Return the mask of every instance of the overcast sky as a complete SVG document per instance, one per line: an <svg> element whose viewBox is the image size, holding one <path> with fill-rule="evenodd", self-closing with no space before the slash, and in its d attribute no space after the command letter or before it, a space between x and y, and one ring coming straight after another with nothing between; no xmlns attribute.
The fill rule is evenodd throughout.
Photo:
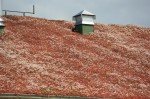
<svg viewBox="0 0 150 99"><path fill-rule="evenodd" d="M106 24L132 24L137 25L150 27L150 0L3 0L3 6L2 4L3 9L13 10L28 11L32 11L32 5L34 4L36 8L36 14L33 16L38 17L40 17L49 19L53 19L66 20L70 21L72 20L72 16L81 11L85 9L86 10L95 14L96 14L97 17L96 22Z"/></svg>

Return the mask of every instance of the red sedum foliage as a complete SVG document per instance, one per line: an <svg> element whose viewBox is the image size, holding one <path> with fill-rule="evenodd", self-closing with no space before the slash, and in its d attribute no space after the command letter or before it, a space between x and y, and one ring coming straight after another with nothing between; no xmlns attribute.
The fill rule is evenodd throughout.
<svg viewBox="0 0 150 99"><path fill-rule="evenodd" d="M65 21L49 20L29 17L13 16L7 16L3 17L6 22L5 35L0 37L0 93L32 94L43 95L83 96L92 97L99 97L122 98L150 98L150 32L150 28L145 28L134 26L129 25L123 26L115 25L111 25L95 24L95 33L88 35L81 35L72 31L73 23Z"/></svg>

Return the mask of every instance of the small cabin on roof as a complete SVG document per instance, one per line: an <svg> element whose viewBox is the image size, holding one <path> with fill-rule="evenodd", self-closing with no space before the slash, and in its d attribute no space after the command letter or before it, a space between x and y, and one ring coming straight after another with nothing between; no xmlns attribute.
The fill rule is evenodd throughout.
<svg viewBox="0 0 150 99"><path fill-rule="evenodd" d="M85 10L84 10L79 13L73 16L73 20L75 21L75 26L74 31L76 31L82 34L89 34L93 32L94 32L94 20L96 19L96 15L94 15L94 14L89 12Z"/></svg>
<svg viewBox="0 0 150 99"><path fill-rule="evenodd" d="M4 30L5 24L4 26L4 21L0 16L0 34L1 36L4 32Z"/></svg>

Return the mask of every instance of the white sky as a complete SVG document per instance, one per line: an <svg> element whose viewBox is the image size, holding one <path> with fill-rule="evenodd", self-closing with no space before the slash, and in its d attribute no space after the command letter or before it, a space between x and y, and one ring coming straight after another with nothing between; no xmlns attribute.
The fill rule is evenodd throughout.
<svg viewBox="0 0 150 99"><path fill-rule="evenodd" d="M38 17L40 17L50 19L68 20L70 21L72 20L72 16L81 11L85 9L86 10L95 14L96 14L97 18L96 20L98 23L109 24L133 24L137 25L150 27L150 0L3 0L3 4L2 5L3 9L13 10L28 11L32 10L32 5L34 4L36 7L36 14L33 16Z"/></svg>

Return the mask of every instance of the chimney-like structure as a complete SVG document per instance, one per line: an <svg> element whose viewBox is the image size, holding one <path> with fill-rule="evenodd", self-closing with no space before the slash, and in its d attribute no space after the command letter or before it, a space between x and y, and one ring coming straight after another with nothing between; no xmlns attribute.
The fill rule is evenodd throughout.
<svg viewBox="0 0 150 99"><path fill-rule="evenodd" d="M0 16L0 37L4 32L4 27L5 29L4 21Z"/></svg>
<svg viewBox="0 0 150 99"><path fill-rule="evenodd" d="M85 10L82 11L74 16L73 15L73 19L75 22L75 26L74 31L78 32L82 34L89 34L93 32L94 32L94 21L96 18L97 17L93 14Z"/></svg>

